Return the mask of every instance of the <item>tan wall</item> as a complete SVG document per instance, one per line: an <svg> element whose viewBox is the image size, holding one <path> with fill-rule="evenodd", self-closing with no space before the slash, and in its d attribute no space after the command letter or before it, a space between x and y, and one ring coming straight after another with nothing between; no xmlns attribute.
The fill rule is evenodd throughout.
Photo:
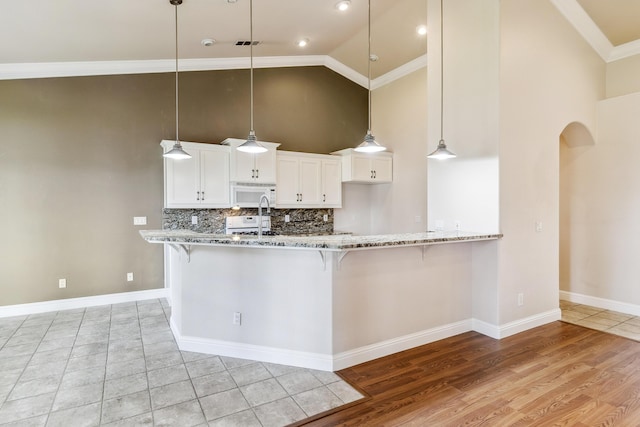
<svg viewBox="0 0 640 427"><path fill-rule="evenodd" d="M640 305L640 295L638 291L638 255L640 251L640 226L638 222L640 215L640 173L638 167L640 148L638 143L640 106L640 93L600 101L598 112L598 129L595 144L581 145L570 147L563 144L561 154L564 227L562 233L564 244L562 291L615 301L622 305Z"/></svg>
<svg viewBox="0 0 640 427"><path fill-rule="evenodd" d="M608 98L640 92L640 55L636 55L631 57L612 62L607 64L606 87L606 97Z"/></svg>
<svg viewBox="0 0 640 427"><path fill-rule="evenodd" d="M500 323L504 323L558 308L559 268L559 142L561 132L571 122L580 122L593 132L596 122L596 103L605 96L605 64L551 3L537 0L509 0L501 2L500 166L500 224L504 235L499 248ZM524 292L525 306L517 307L517 295ZM542 221L543 230L537 233L535 224Z"/></svg>
<svg viewBox="0 0 640 427"><path fill-rule="evenodd" d="M156 288L163 287L162 246L146 244L137 233L140 228L161 228L162 188L162 162L160 140L175 138L173 74L154 74L5 81L0 81L0 126L4 139L0 153L0 219L2 233L0 253L0 305L7 305ZM353 145L366 130L366 90L323 67L255 70L256 130L260 139L282 142L282 149L325 153ZM249 97L247 70L181 73L180 134L182 140L218 142L227 137L245 137L248 131ZM148 226L132 226L134 216L148 216ZM68 279L67 289L58 289L58 278ZM134 282L126 282L126 272L134 272Z"/></svg>

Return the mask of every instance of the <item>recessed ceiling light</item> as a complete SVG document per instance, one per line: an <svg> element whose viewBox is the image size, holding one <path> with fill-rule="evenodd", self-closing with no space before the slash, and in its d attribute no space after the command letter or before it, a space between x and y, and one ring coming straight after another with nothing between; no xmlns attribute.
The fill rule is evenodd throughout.
<svg viewBox="0 0 640 427"><path fill-rule="evenodd" d="M298 40L296 43L298 47L305 47L309 43L309 39L308 38L305 38Z"/></svg>
<svg viewBox="0 0 640 427"><path fill-rule="evenodd" d="M420 35L426 35L427 33L427 29L426 25L419 25L416 29L417 33Z"/></svg>
<svg viewBox="0 0 640 427"><path fill-rule="evenodd" d="M335 7L339 10L341 11L345 11L350 7L351 1L349 0L344 0L339 2L338 2Z"/></svg>
<svg viewBox="0 0 640 427"><path fill-rule="evenodd" d="M206 47L208 47L212 46L215 42L215 40L210 38L206 38L202 40L201 39L201 44Z"/></svg>

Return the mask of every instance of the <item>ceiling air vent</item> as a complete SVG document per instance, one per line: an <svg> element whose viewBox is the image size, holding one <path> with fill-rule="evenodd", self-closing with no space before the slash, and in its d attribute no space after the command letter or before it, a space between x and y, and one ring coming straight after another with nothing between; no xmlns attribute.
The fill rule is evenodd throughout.
<svg viewBox="0 0 640 427"><path fill-rule="evenodd" d="M248 40L239 40L234 44L237 46L248 46L252 44L252 42ZM253 43L254 46L259 44L261 42L259 41L254 40Z"/></svg>

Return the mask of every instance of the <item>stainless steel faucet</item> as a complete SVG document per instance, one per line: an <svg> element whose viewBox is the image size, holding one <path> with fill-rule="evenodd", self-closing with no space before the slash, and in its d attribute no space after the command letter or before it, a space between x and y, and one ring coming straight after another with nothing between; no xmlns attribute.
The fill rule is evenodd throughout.
<svg viewBox="0 0 640 427"><path fill-rule="evenodd" d="M262 204L263 200L266 201L267 209L266 213L270 215L270 207L269 198L264 194L260 196L258 207L258 238L261 238L262 236L263 221L262 220Z"/></svg>

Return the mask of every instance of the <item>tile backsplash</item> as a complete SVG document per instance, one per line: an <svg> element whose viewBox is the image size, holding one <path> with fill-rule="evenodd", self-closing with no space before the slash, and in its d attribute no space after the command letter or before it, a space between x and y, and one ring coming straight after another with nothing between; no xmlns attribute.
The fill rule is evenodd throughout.
<svg viewBox="0 0 640 427"><path fill-rule="evenodd" d="M239 210L227 209L174 209L164 208L163 213L163 230L184 229L205 233L224 234L225 230L225 217L243 215L253 216L258 214L258 208L244 208ZM295 235L300 234L332 234L334 220L333 209L271 209L271 230L279 234ZM290 215L290 222L284 223L285 215ZM197 224L191 224L194 216L198 218ZM328 222L323 220L324 215L328 215Z"/></svg>

